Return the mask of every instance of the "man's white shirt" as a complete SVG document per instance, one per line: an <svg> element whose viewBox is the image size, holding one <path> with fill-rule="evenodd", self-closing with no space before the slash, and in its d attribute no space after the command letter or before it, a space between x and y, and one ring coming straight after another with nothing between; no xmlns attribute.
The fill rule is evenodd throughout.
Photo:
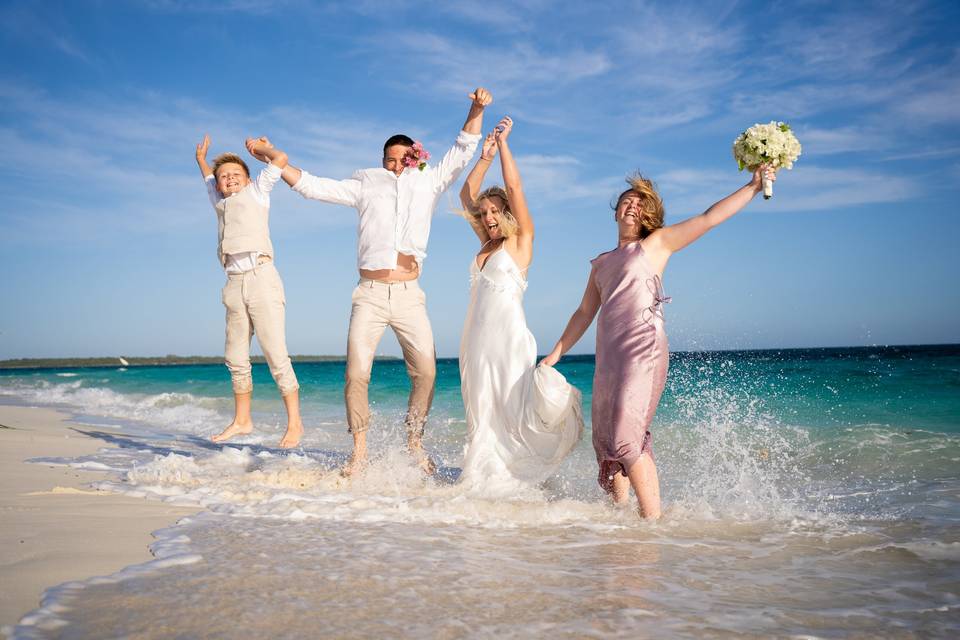
<svg viewBox="0 0 960 640"><path fill-rule="evenodd" d="M358 268L366 270L396 269L398 253L412 255L421 266L425 258L432 217L442 195L456 180L472 158L481 136L461 131L455 143L436 165L429 165L422 171L417 168L406 168L400 176L383 168L358 170L350 179L338 180L316 177L304 171L293 190L307 198L354 207L359 213L358 234Z"/></svg>

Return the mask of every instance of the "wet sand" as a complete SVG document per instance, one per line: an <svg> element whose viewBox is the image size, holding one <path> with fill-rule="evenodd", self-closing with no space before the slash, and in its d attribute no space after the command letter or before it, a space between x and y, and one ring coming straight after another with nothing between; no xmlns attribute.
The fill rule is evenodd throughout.
<svg viewBox="0 0 960 640"><path fill-rule="evenodd" d="M44 589L64 582L111 574L127 566L150 560L151 532L168 526L197 510L118 495L89 488L89 484L107 478L106 473L26 462L30 458L54 456L77 456L93 453L104 446L103 442L75 431L62 414L50 410L0 405L0 577L0 627L15 624L22 615L38 607Z"/></svg>

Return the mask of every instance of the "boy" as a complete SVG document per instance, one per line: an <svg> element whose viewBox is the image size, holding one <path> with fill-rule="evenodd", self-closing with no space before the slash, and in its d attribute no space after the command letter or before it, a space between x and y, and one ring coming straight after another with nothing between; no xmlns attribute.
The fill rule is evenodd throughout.
<svg viewBox="0 0 960 640"><path fill-rule="evenodd" d="M283 168L287 165L287 155L281 151L253 144L253 150L269 162L253 183L246 164L238 155L227 153L217 156L211 169L205 160L211 139L206 135L196 150L196 159L218 218L218 259L227 274L227 282L222 291L222 301L226 309L225 363L230 371L235 401L235 418L221 433L212 437L213 442L224 442L235 436L250 434L253 428L251 413L252 381L249 351L251 337L255 334L284 401L288 417L287 429L279 444L285 449L299 445L303 430L299 409L299 386L287 351L285 339L285 300L282 282L273 262L274 251L269 236L269 193L281 177Z"/></svg>

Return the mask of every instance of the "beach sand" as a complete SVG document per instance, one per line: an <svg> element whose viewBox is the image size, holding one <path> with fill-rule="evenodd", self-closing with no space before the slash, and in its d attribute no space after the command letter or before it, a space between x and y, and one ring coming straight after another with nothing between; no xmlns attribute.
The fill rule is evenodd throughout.
<svg viewBox="0 0 960 640"><path fill-rule="evenodd" d="M50 410L0 405L0 576L0 627L15 624L22 615L38 607L44 589L64 582L111 574L127 566L150 560L151 532L168 526L196 510L117 495L88 488L89 483L107 478L106 474L67 467L24 462L33 457L79 456L98 451L105 443L74 431L64 415Z"/></svg>

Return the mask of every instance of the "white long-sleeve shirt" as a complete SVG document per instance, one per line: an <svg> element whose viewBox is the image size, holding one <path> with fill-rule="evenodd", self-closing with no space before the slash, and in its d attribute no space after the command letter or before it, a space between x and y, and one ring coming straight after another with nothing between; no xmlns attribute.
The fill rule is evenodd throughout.
<svg viewBox="0 0 960 640"><path fill-rule="evenodd" d="M383 168L358 170L350 179L338 180L316 177L304 171L293 190L307 198L354 207L358 212L358 268L364 270L396 269L398 253L413 256L421 267L425 258L432 216L443 192L453 184L473 156L481 136L461 131L454 144L437 165L428 165L422 172L417 168L407 168L399 176Z"/></svg>
<svg viewBox="0 0 960 640"><path fill-rule="evenodd" d="M281 178L283 170L269 162L260 172L255 180L244 188L250 190L250 195L260 204L269 210L270 204L270 193ZM257 251L232 253L224 256L224 268L226 273L240 273L251 270L257 266L261 252ZM205 177L205 183L209 199L215 210L219 202L225 198L217 188L216 178L211 174Z"/></svg>
<svg viewBox="0 0 960 640"><path fill-rule="evenodd" d="M282 169L272 164L266 164L255 179L246 188L251 188L253 197L265 207L270 207L270 193L282 175ZM205 183L209 200L214 208L224 197L217 188L215 175L211 174L205 177Z"/></svg>

